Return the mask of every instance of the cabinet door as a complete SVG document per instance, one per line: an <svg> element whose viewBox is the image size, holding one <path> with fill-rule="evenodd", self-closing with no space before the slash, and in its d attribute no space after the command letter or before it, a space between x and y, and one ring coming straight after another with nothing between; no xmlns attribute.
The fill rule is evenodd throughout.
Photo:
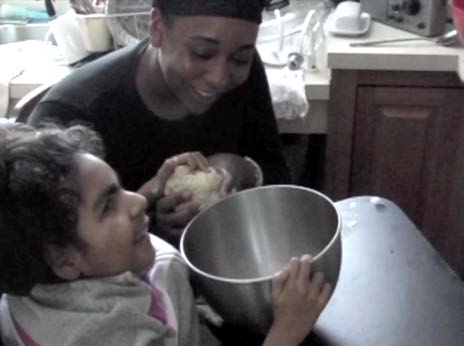
<svg viewBox="0 0 464 346"><path fill-rule="evenodd" d="M422 88L376 87L365 86L358 88L353 139L353 146L349 193L351 196L367 194L380 196L390 199L400 206L455 270L464 276L464 90L448 88Z"/></svg>

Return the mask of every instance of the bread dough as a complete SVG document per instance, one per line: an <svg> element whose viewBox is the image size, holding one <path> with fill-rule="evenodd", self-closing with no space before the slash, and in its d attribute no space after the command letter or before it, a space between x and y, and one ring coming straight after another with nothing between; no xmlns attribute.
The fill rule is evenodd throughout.
<svg viewBox="0 0 464 346"><path fill-rule="evenodd" d="M215 169L211 168L209 172L201 171L192 171L190 167L185 165L180 165L176 167L174 172L168 180L167 180L165 188L165 195L168 195L179 192L188 191L192 193L192 199L200 205L200 210L203 210L221 199L220 193L219 192L223 178L222 174L218 173Z"/></svg>

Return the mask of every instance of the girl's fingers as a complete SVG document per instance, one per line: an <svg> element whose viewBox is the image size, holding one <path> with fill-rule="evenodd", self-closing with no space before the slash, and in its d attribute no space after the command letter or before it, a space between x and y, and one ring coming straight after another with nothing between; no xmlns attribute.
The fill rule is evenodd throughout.
<svg viewBox="0 0 464 346"><path fill-rule="evenodd" d="M272 281L272 300L275 301L277 300L284 288L288 278L289 274L288 268L286 267L279 272L275 274L274 275Z"/></svg>
<svg viewBox="0 0 464 346"><path fill-rule="evenodd" d="M301 258L300 270L299 272L298 281L297 283L300 287L304 288L308 286L309 284L309 278L311 270L312 262L312 257L309 255L303 255Z"/></svg>
<svg viewBox="0 0 464 346"><path fill-rule="evenodd" d="M328 283L326 282L323 286L322 291L319 298L319 302L321 307L324 307L325 305L328 301L329 300L332 289L332 286Z"/></svg>
<svg viewBox="0 0 464 346"><path fill-rule="evenodd" d="M293 282L296 282L298 278L300 267L300 261L298 258L294 257L292 258L291 259L289 265L289 280Z"/></svg>
<svg viewBox="0 0 464 346"><path fill-rule="evenodd" d="M310 292L311 296L316 297L320 296L325 280L324 275L320 272L315 272L311 280L310 285Z"/></svg>

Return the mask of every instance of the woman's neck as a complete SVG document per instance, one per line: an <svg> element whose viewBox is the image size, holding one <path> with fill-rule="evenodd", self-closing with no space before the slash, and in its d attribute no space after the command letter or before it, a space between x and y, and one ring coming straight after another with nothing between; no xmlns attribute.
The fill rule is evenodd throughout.
<svg viewBox="0 0 464 346"><path fill-rule="evenodd" d="M188 111L179 102L175 94L170 89L166 82L160 63L159 49L149 45L148 46L139 62L136 75L136 88L143 102L148 109L158 117L168 120L175 120L180 119L188 115Z"/></svg>

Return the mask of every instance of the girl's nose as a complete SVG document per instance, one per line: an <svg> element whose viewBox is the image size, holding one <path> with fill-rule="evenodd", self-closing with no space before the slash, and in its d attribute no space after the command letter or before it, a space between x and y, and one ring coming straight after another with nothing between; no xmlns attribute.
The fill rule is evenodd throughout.
<svg viewBox="0 0 464 346"><path fill-rule="evenodd" d="M129 202L130 214L133 218L138 216L146 210L147 206L147 199L142 195L137 193L131 192L128 191Z"/></svg>

